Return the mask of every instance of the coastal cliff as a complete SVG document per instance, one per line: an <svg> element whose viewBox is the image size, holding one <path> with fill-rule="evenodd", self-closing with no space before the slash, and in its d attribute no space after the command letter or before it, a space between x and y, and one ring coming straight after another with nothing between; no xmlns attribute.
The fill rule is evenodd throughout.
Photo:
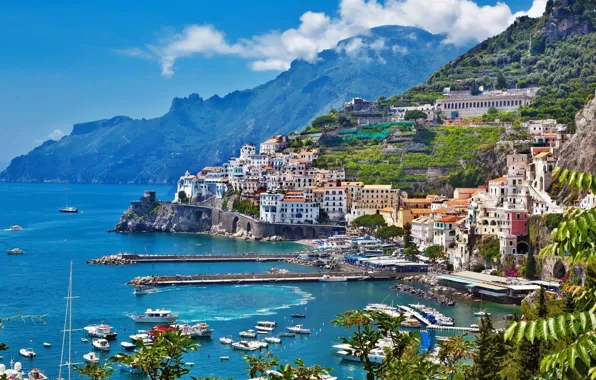
<svg viewBox="0 0 596 380"><path fill-rule="evenodd" d="M576 132L562 150L557 165L558 166L572 170L591 173L596 173L596 98L592 99L576 117Z"/></svg>
<svg viewBox="0 0 596 380"><path fill-rule="evenodd" d="M115 232L201 232L210 231L212 224L210 215L190 207L182 207L168 203L161 203L151 199L150 197L145 196L139 201L132 202L130 207L121 217L115 228Z"/></svg>

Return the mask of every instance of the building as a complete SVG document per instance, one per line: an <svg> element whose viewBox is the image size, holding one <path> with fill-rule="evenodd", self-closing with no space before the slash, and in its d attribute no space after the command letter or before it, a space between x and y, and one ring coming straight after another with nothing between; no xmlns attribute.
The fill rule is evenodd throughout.
<svg viewBox="0 0 596 380"><path fill-rule="evenodd" d="M499 111L506 112L515 112L519 107L529 105L535 96L537 88L528 89L497 91L485 91L478 95L473 95L468 91L454 92L448 91L444 94L446 98L437 100L436 105L438 110L448 119L455 119L481 116L488 113L489 108L495 108Z"/></svg>
<svg viewBox="0 0 596 380"><path fill-rule="evenodd" d="M411 222L411 236L413 243L417 246L419 250L424 250L427 246L433 245L434 239L434 220L430 217L426 216L422 216L415 219Z"/></svg>
<svg viewBox="0 0 596 380"><path fill-rule="evenodd" d="M292 193L287 194L265 193L260 193L260 220L264 222L271 223L300 224L313 224L318 223L319 215L319 205L315 203L307 201L301 193Z"/></svg>
<svg viewBox="0 0 596 380"><path fill-rule="evenodd" d="M458 216L450 215L451 216L446 216L439 219L434 222L434 227L433 244L442 246L445 249L451 248L455 246L456 236L456 223L462 223L465 221Z"/></svg>
<svg viewBox="0 0 596 380"><path fill-rule="evenodd" d="M320 208L324 210L329 216L331 220L339 221L344 219L347 212L347 196L345 188L343 186L339 186L331 187L327 186L322 188L322 199L320 204Z"/></svg>
<svg viewBox="0 0 596 380"><path fill-rule="evenodd" d="M279 152L288 147L289 143L289 140L287 136L277 135L261 143L259 149L259 153L263 155L273 155Z"/></svg>

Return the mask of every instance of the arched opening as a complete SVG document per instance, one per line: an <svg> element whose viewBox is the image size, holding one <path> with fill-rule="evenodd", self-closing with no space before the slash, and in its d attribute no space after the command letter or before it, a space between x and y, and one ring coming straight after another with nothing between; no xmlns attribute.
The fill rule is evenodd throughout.
<svg viewBox="0 0 596 380"><path fill-rule="evenodd" d="M566 273L566 269L564 263L560 260L558 261L557 261L553 267L553 276L556 278L561 279L564 277Z"/></svg>
<svg viewBox="0 0 596 380"><path fill-rule="evenodd" d="M239 219L238 217L234 217L232 224L232 233L236 233L237 232L237 228Z"/></svg>
<svg viewBox="0 0 596 380"><path fill-rule="evenodd" d="M247 222L246 229L247 234L251 232L252 226L250 222Z"/></svg>
<svg viewBox="0 0 596 380"><path fill-rule="evenodd" d="M282 236L287 239L294 239L294 235L292 229L288 226L284 226L282 230Z"/></svg>
<svg viewBox="0 0 596 380"><path fill-rule="evenodd" d="M496 222L493 220L491 221L490 222L491 227L492 226L496 226Z"/></svg>
<svg viewBox="0 0 596 380"><path fill-rule="evenodd" d="M314 239L315 237L315 229L312 227L308 227L306 230L306 238L310 239Z"/></svg>
<svg viewBox="0 0 596 380"><path fill-rule="evenodd" d="M304 239L304 233L302 227L296 227L294 231L294 234L295 238L299 240Z"/></svg>
<svg viewBox="0 0 596 380"><path fill-rule="evenodd" d="M544 191L544 178L541 176L539 179L539 187L540 191Z"/></svg>

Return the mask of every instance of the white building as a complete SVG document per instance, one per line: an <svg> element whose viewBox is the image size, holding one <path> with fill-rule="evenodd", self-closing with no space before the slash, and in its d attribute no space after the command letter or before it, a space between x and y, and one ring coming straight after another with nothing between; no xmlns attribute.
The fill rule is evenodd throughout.
<svg viewBox="0 0 596 380"><path fill-rule="evenodd" d="M456 223L461 219L456 216L446 216L434 221L434 229L433 244L442 246L444 249L453 248L456 244Z"/></svg>
<svg viewBox="0 0 596 380"><path fill-rule="evenodd" d="M282 194L260 193L260 219L265 222L272 223L295 224L316 224L319 217L319 205L315 203L306 201L303 195L293 194L286 195Z"/></svg>
<svg viewBox="0 0 596 380"><path fill-rule="evenodd" d="M411 235L413 243L417 246L419 250L424 250L427 246L433 245L434 237L434 220L430 217L423 216L418 218L414 219L411 224Z"/></svg>

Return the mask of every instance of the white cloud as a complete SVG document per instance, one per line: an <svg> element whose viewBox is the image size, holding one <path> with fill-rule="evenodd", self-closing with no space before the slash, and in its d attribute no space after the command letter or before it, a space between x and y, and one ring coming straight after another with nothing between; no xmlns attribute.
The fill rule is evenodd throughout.
<svg viewBox="0 0 596 380"><path fill-rule="evenodd" d="M60 129L54 129L47 137L52 140L58 140L62 138L66 134Z"/></svg>
<svg viewBox="0 0 596 380"><path fill-rule="evenodd" d="M282 31L274 31L231 42L227 40L225 34L210 25L191 25L143 49L137 48L116 50L121 54L147 59L154 58L160 62L163 77L173 76L176 61L181 58L199 55L209 57L215 55L233 55L249 60L249 67L255 71L272 70L282 71L289 68L292 60L301 59L311 62L317 61L319 51L335 47L338 42L351 36L366 32L370 28L387 25L415 26L436 34L443 33L447 35L445 43L463 44L471 41L478 42L499 33L512 23L517 16L528 15L536 18L543 13L547 0L534 0L531 8L527 11L514 14L506 3L498 2L494 5L481 6L472 0L340 0L338 15L333 17L320 12L305 12L300 18L298 27ZM356 38L347 46L341 47L347 54L356 54L364 46L359 46ZM366 46L378 53L387 47L382 39ZM402 49L394 52L406 53Z"/></svg>

